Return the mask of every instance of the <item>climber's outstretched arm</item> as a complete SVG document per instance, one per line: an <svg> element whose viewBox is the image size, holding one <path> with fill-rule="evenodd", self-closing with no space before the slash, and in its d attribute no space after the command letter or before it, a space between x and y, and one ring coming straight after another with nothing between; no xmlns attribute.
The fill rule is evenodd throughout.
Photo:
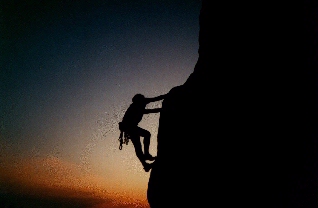
<svg viewBox="0 0 318 208"><path fill-rule="evenodd" d="M164 94L159 96L151 98L146 98L147 103L153 102L161 100L165 98L166 94Z"/></svg>
<svg viewBox="0 0 318 208"><path fill-rule="evenodd" d="M153 109L146 109L144 110L144 114L155 113L157 113L161 111L161 108L157 108Z"/></svg>

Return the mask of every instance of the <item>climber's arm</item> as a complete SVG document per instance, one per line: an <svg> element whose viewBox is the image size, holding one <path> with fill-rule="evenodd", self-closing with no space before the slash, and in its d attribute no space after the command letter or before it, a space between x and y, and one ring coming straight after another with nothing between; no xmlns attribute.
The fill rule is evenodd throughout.
<svg viewBox="0 0 318 208"><path fill-rule="evenodd" d="M144 110L144 114L155 113L159 113L161 110L161 108L157 108L153 109L146 109Z"/></svg>
<svg viewBox="0 0 318 208"><path fill-rule="evenodd" d="M153 102L161 100L165 98L166 94L164 94L159 96L151 98L146 98L147 103Z"/></svg>

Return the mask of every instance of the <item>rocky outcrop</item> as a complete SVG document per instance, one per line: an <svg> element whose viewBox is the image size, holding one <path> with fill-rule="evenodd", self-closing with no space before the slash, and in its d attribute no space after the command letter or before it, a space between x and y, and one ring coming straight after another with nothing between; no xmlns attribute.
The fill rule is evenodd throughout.
<svg viewBox="0 0 318 208"><path fill-rule="evenodd" d="M312 85L312 79L307 79L307 85L297 85L308 78L300 71L294 72L288 69L296 64L297 59L285 31L281 27L282 19L265 16L269 13L250 9L241 3L228 5L228 2L209 5L207 0L203 0L200 16L199 47L199 57L193 72L183 85L171 89L163 103L159 122L157 158L151 171L148 186L148 200L151 208L200 207L294 207L301 204L306 206L316 202L312 200L310 191L315 190L315 181L310 186L306 182L316 177L317 170L314 165L316 143L313 128L313 96L307 91ZM302 105L295 104L299 99L303 99Z"/></svg>

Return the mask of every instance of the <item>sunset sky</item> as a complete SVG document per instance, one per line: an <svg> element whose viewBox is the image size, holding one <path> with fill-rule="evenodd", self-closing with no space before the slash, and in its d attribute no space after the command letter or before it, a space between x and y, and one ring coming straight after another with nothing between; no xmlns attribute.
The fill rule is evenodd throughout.
<svg viewBox="0 0 318 208"><path fill-rule="evenodd" d="M122 150L118 149L119 144L118 140L119 134L118 125L133 96L138 93L151 97L167 93L173 87L183 84L194 69L198 56L199 13L202 3L198 0L144 0L64 1L60 0L46 1L24 1L7 1L0 9L0 28L1 32L0 61L0 195L31 195L35 198L69 197L102 199L91 203L92 207L137 207L142 204L147 208L146 193L150 172L146 173L135 155L132 143L123 146ZM149 130L152 135L150 153L156 155L159 114L145 115L140 126ZM148 108L162 106L160 101L147 106Z"/></svg>

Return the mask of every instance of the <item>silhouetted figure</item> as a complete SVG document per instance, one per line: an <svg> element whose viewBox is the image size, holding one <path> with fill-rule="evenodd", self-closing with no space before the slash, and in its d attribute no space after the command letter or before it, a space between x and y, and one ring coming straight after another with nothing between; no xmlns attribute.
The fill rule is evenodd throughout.
<svg viewBox="0 0 318 208"><path fill-rule="evenodd" d="M139 122L141 121L144 114L155 113L160 112L161 108L149 109L145 108L147 104L164 99L165 95L161 95L153 98L147 98L141 94L136 94L132 99L132 103L127 110L122 120L119 124L119 128L121 132L120 137L120 145L119 149L121 149L123 143L128 144L129 138L133 144L135 149L136 155L142 164L145 171L148 172L151 168L152 164L146 162L146 160L152 161L156 159L149 152L149 148L151 135L150 132L138 126ZM140 137L143 137L144 152L142 151L142 147ZM123 140L123 135L124 137L125 140Z"/></svg>

